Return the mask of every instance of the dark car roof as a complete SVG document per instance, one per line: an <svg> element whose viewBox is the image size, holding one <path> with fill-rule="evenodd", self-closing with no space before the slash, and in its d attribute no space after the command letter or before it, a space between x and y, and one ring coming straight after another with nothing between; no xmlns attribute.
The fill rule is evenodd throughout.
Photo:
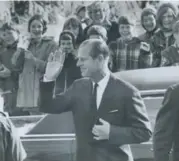
<svg viewBox="0 0 179 161"><path fill-rule="evenodd" d="M116 76L131 83L132 84L140 90L151 90L162 89L166 89L171 85L177 83L179 83L179 67L162 67L158 68L152 68L135 70L125 71L114 73Z"/></svg>

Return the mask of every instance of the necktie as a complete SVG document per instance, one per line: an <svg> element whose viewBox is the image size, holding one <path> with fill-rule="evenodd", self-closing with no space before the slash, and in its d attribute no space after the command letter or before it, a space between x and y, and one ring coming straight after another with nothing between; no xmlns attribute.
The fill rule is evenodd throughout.
<svg viewBox="0 0 179 161"><path fill-rule="evenodd" d="M97 100L97 89L98 85L96 82L95 85L93 87L91 98L91 106L90 110L91 120L91 126L95 126L94 125L96 121L97 111L97 102L96 104Z"/></svg>
<svg viewBox="0 0 179 161"><path fill-rule="evenodd" d="M92 109L95 111L97 111L97 89L98 85L96 82L93 88L92 95Z"/></svg>

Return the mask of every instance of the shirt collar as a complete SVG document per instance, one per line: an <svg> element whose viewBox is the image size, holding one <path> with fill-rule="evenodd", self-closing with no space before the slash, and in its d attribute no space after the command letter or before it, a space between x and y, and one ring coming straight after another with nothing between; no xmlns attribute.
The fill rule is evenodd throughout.
<svg viewBox="0 0 179 161"><path fill-rule="evenodd" d="M104 77L97 83L99 88L103 87L102 88L104 87L105 88L108 82L110 77L110 73L108 71L107 74L104 76L106 77ZM93 81L93 87L95 83Z"/></svg>

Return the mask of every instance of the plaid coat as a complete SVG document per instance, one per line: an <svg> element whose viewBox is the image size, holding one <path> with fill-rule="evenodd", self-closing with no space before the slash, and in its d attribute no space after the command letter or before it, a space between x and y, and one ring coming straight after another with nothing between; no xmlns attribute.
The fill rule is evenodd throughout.
<svg viewBox="0 0 179 161"><path fill-rule="evenodd" d="M138 38L134 37L133 36L132 40L131 40L127 42L120 38L117 41L117 51L113 56L112 60L113 64L113 72L136 69L149 67L151 66L151 62L150 64L152 58L150 52L148 52L142 51L141 53L140 46L141 41Z"/></svg>

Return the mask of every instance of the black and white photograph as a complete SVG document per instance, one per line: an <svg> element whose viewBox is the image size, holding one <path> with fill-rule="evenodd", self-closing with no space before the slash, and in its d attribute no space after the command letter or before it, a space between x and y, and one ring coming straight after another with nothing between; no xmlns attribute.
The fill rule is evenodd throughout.
<svg viewBox="0 0 179 161"><path fill-rule="evenodd" d="M74 1L70 0L5 0L0 2L0 161L179 161L179 43L179 0L125 0Z"/></svg>

